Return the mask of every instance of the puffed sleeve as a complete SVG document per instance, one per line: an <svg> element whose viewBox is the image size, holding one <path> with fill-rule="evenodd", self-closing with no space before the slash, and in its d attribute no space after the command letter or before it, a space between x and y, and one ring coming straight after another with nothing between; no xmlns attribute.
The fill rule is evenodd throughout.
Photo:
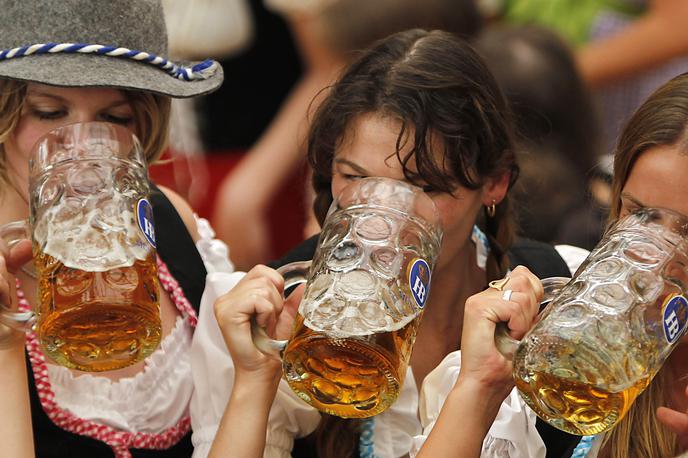
<svg viewBox="0 0 688 458"><path fill-rule="evenodd" d="M220 255L227 250L222 241L203 239L203 229L198 228L202 239L197 244L208 269L205 289L202 297L197 326L193 338L191 348L192 373L194 388L190 406L190 412L192 428L192 442L194 446L193 458L203 458L208 455L231 392L234 379L234 367L214 315L213 306L216 299L230 290L245 274L241 272L231 272L231 264ZM290 456L294 438L305 436L314 430L321 418L318 412L296 397L283 379L270 412L266 442L265 457L273 458Z"/></svg>
<svg viewBox="0 0 688 458"><path fill-rule="evenodd" d="M197 249L203 261L208 273L217 272L224 272L229 273L234 272L234 266L229 258L229 250L226 244L222 241L215 238L215 233L207 220L194 215L196 220L197 230L200 239L196 242Z"/></svg>
<svg viewBox="0 0 688 458"><path fill-rule="evenodd" d="M488 458L545 458L545 445L535 428L536 416L532 410L526 406L515 388L501 405L496 418L483 442L481 457ZM423 384L419 406L419 414L423 430L422 434L414 438L410 456L415 457L429 434L438 418L442 407L459 374L461 361L460 350L449 354L426 378Z"/></svg>

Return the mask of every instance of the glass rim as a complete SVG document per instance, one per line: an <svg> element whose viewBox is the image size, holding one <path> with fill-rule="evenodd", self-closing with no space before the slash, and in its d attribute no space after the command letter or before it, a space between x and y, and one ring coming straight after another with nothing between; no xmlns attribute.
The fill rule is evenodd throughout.
<svg viewBox="0 0 688 458"><path fill-rule="evenodd" d="M328 215L340 210L363 208L378 208L397 213L414 221L435 238L439 247L443 234L443 229L439 211L434 201L418 186L402 180L385 177L364 177L347 184L341 191L339 196L333 198ZM377 183L386 184L390 186L408 190L411 197L404 202L402 198L396 200L397 206L392 199L386 202L381 198L377 201L366 196L356 195L357 191L362 187L368 185L373 186ZM345 205L341 206L344 200Z"/></svg>
<svg viewBox="0 0 688 458"><path fill-rule="evenodd" d="M102 121L83 121L65 124L50 130L37 139L29 150L29 172L31 177L35 173L33 169L38 162L42 165L41 171L46 170L59 164L65 162L72 160L79 160L72 156L53 162L41 157L42 153L47 157L48 153L41 151L41 147L53 137L59 136L61 132L73 131L80 126L99 126L103 132L110 132L109 138L120 144L123 138L131 139L132 151L135 151L134 158L127 158L121 157L118 159L129 163L144 167L148 166L143 150L142 144L134 132L127 127L115 123ZM89 158L94 160L97 156ZM85 160L90 157L84 157Z"/></svg>

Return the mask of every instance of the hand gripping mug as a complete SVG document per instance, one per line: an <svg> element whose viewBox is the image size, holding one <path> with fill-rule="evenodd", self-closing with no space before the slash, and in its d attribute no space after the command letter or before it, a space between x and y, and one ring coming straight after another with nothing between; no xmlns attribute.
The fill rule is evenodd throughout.
<svg viewBox="0 0 688 458"><path fill-rule="evenodd" d="M501 324L496 335L498 349L506 355L513 354L513 374L517 387L526 403L544 420L553 426L575 435L593 435L611 428L624 416L636 398L648 385L685 332L688 321L688 302L686 295L688 284L688 218L670 210L645 208L620 220L611 227L571 279L554 278L543 280L546 300L552 300L543 312L540 320L519 343L510 338Z"/></svg>
<svg viewBox="0 0 688 458"><path fill-rule="evenodd" d="M89 122L68 125L54 130L39 140L32 152L29 165L30 228L23 222L10 223L0 228L1 236L11 244L23 238L31 238L33 243L33 259L38 286L37 302L35 306L36 330L43 352L55 362L67 367L85 371L102 371L122 368L142 360L156 349L161 339L161 323L152 207L147 199L149 191L146 162L139 142L127 128L107 123ZM33 313L14 313L6 311L0 312L0 322L27 329L33 325Z"/></svg>
<svg viewBox="0 0 688 458"><path fill-rule="evenodd" d="M402 386L413 344L430 288L431 273L440 249L442 233L436 208L432 200L419 188L400 181L383 178L366 178L355 181L345 188L329 210L312 262L292 263L277 270L285 276L286 288L307 281L290 341L270 341L263 330L254 325L254 343L264 352L282 357L285 380L300 398L323 412L346 418L361 418L375 415L383 411L395 401Z"/></svg>

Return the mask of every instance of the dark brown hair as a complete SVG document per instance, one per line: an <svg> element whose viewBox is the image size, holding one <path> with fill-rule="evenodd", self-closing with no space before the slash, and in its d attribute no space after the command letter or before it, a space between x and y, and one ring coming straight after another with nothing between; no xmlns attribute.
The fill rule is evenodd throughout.
<svg viewBox="0 0 688 458"><path fill-rule="evenodd" d="M331 201L332 164L335 152L353 119L367 113L374 113L400 121L402 127L398 137L396 156L403 166L406 177L413 183L420 178L437 190L451 192L457 184L470 189L479 189L486 179L510 171L512 184L518 174L507 117L507 105L494 79L481 59L466 42L447 32L414 29L393 35L378 43L352 63L330 90L314 115L308 139L308 157L314 173L313 180L316 197L314 204L315 215L322 224ZM513 224L507 197L498 206L494 218L484 218L483 227L492 245L487 276L496 278L508 268L506 253L513 239ZM413 145L409 154L402 156L399 152L409 133L413 131ZM429 146L440 143L444 149L442 163L438 163ZM413 157L418 171L414 173L406 166Z"/></svg>
<svg viewBox="0 0 688 458"><path fill-rule="evenodd" d="M509 171L513 183L518 173L507 116L507 106L495 80L477 54L466 42L447 32L414 29L393 35L377 43L353 62L329 91L315 113L308 139L308 157L313 170L313 181L316 194L314 205L315 214L321 224L333 199L331 189L333 160L337 149L354 119L365 114L373 113L399 121L401 126L397 142L396 157L402 164L406 178L413 183L421 180L439 191L451 192L459 185L472 189L479 189L486 179ZM507 253L513 238L513 226L509 202L506 197L497 207L495 217L482 217L482 224L492 246L488 260L487 275L489 279L501 277L508 267ZM358 421L344 421L325 415L316 433L318 456L335 457L357 456ZM441 161L431 150L431 145L439 145L444 149ZM399 152L406 142L412 142L411 152L403 155ZM415 172L408 167L412 157L415 161Z"/></svg>

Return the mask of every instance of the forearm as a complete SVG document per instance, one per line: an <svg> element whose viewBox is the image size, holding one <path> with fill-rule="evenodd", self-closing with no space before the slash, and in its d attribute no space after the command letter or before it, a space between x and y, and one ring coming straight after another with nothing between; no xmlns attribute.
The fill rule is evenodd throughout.
<svg viewBox="0 0 688 458"><path fill-rule="evenodd" d="M273 378L254 380L237 375L230 397L210 452L208 458L225 458L229 457L246 458L259 458L263 456L270 408L274 399L281 375L277 371Z"/></svg>
<svg viewBox="0 0 688 458"><path fill-rule="evenodd" d="M673 14L663 11L651 12L632 23L623 31L606 39L593 42L581 48L577 53L577 61L583 78L593 87L598 87L624 77L648 70L672 58L688 53L688 29L685 25L686 17L685 8Z"/></svg>
<svg viewBox="0 0 688 458"><path fill-rule="evenodd" d="M443 406L437 421L416 458L446 457L465 458L479 457L483 441L493 422L506 395L503 389L494 390L485 387L476 382L459 379L446 400Z"/></svg>
<svg viewBox="0 0 688 458"><path fill-rule="evenodd" d="M0 442L3 448L2 456L13 458L34 457L33 436L24 349L22 340L15 342L10 348L0 349L0 402Z"/></svg>

